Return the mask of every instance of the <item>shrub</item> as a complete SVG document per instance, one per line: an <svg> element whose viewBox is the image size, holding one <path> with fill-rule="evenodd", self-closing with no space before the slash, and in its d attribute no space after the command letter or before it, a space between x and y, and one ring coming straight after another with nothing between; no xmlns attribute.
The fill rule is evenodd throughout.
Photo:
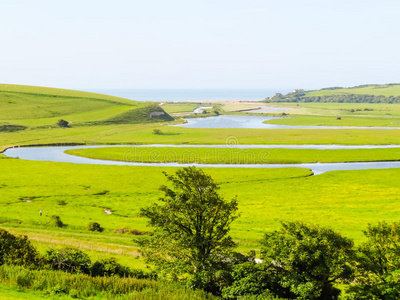
<svg viewBox="0 0 400 300"><path fill-rule="evenodd" d="M96 231L100 232L103 231L103 228L101 228L100 224L96 222L90 222L88 225L88 230L91 231Z"/></svg>
<svg viewBox="0 0 400 300"><path fill-rule="evenodd" d="M66 128L69 127L69 122L65 120L61 119L59 121L58 119L57 125L62 128Z"/></svg>
<svg viewBox="0 0 400 300"><path fill-rule="evenodd" d="M34 247L30 243L26 236L20 236L22 237L15 236L6 231L7 230L0 229L0 265L7 263L26 266L38 266L42 263L42 258Z"/></svg>
<svg viewBox="0 0 400 300"><path fill-rule="evenodd" d="M50 221L51 225L55 226L56 227L60 227L60 228L64 226L64 223L63 223L58 215L53 215L50 217Z"/></svg>
<svg viewBox="0 0 400 300"><path fill-rule="evenodd" d="M46 258L49 265L55 270L60 270L72 273L82 273L89 274L90 269L91 261L88 255L84 252L78 249L72 248L63 248L58 250L54 249L47 250Z"/></svg>
<svg viewBox="0 0 400 300"><path fill-rule="evenodd" d="M161 135L164 133L159 129L154 129L153 132L153 134L157 135Z"/></svg>
<svg viewBox="0 0 400 300"><path fill-rule="evenodd" d="M123 266L117 262L117 259L112 257L113 258L106 258L99 261L96 261L92 266L90 272L92 277L93 276L107 276L105 277L112 276L128 277L131 275L131 271L129 267Z"/></svg>
<svg viewBox="0 0 400 300"><path fill-rule="evenodd" d="M148 232L135 229L132 229L128 227L123 227L125 228L118 228L114 230L114 233L124 234L129 233L127 234L138 235L147 235L148 233Z"/></svg>

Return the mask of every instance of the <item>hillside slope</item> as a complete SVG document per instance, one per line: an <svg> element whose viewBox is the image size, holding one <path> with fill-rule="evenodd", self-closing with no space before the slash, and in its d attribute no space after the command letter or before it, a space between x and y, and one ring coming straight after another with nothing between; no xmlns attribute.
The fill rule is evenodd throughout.
<svg viewBox="0 0 400 300"><path fill-rule="evenodd" d="M310 97L313 96L325 96L341 94L353 94L381 96L389 97L391 96L395 97L400 96L400 84L386 84L382 85L374 84L364 85L346 88L326 88L316 91L309 91L306 95Z"/></svg>
<svg viewBox="0 0 400 300"><path fill-rule="evenodd" d="M370 85L364 85L348 88L335 87L318 90L310 91L296 90L296 91L285 95L277 94L274 97L265 99L266 102L321 102L344 103L400 103L400 84L386 84L382 85L372 84Z"/></svg>
<svg viewBox="0 0 400 300"><path fill-rule="evenodd" d="M152 111L164 111L156 104L136 101L112 96L93 93L61 89L18 85L0 84L0 125L14 125L35 126L54 125L60 119L64 119L70 122L70 124L82 124L96 122L104 122L110 125L110 120L117 119L121 119L120 115L122 115L125 123L160 122L160 118L154 118L150 116ZM135 119L135 114L130 113L131 118L125 116L127 112L132 112L138 109L141 111L145 108L150 112L146 115L142 114L140 119ZM167 120L173 119L169 115L164 112Z"/></svg>

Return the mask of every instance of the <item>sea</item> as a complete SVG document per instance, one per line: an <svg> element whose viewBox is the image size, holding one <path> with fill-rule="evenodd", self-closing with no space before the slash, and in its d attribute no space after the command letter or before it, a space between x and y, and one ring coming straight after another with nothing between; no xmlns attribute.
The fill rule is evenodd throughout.
<svg viewBox="0 0 400 300"><path fill-rule="evenodd" d="M276 93L280 93L285 94L290 92L294 89L284 89L279 89L86 89L86 91L104 94L140 101L153 101L157 102L168 101L197 101L220 100L262 100L268 97L272 97Z"/></svg>

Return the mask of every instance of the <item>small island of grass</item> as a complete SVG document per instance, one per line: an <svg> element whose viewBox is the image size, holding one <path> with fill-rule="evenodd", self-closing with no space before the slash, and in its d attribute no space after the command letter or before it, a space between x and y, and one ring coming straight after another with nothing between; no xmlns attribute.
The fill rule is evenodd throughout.
<svg viewBox="0 0 400 300"><path fill-rule="evenodd" d="M395 161L400 160L400 148L368 149L351 149L327 150L305 149L249 149L201 147L197 148L183 147L100 147L102 148L79 149L66 150L65 153L78 156L95 159L148 163L188 163L211 164L291 164L308 163L357 162L388 161Z"/></svg>

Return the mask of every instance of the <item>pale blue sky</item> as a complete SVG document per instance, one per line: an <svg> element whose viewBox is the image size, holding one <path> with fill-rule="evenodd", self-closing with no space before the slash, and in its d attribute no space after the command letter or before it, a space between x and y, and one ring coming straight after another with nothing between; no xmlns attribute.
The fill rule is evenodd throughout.
<svg viewBox="0 0 400 300"><path fill-rule="evenodd" d="M359 84L400 82L400 1L342 0L249 0L245 1L231 0L140 0L95 0L35 0L0 1L0 82L82 89L87 88L318 88L330 86L350 86Z"/></svg>

